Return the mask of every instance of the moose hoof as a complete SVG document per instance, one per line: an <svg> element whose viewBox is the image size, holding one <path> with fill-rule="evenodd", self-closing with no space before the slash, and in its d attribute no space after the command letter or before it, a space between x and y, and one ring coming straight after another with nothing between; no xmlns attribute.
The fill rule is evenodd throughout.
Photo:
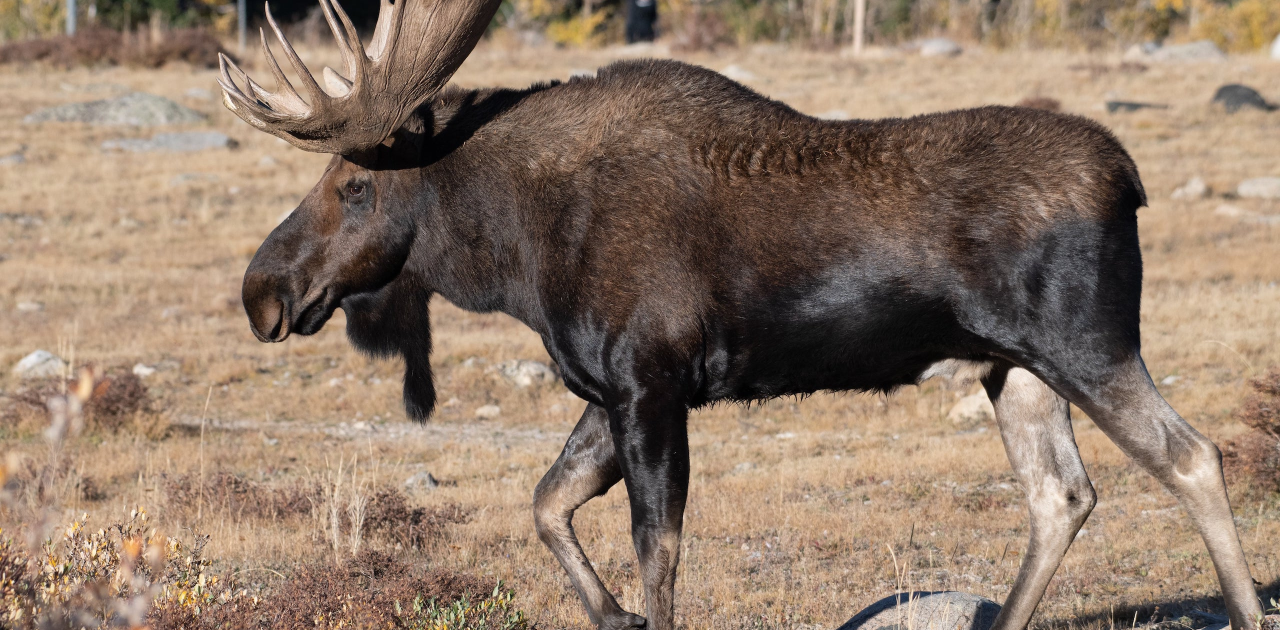
<svg viewBox="0 0 1280 630"><path fill-rule="evenodd" d="M616 616L609 617L603 620L599 627L599 630L639 630L646 627L647 623L645 618L635 614L624 612Z"/></svg>

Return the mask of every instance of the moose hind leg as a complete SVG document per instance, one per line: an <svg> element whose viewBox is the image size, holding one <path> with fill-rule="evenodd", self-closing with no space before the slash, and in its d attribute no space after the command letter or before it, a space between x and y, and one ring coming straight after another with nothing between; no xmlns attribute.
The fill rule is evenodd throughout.
<svg viewBox="0 0 1280 630"><path fill-rule="evenodd" d="M1262 612L1235 525L1222 472L1220 451L1214 443L1192 427L1165 401L1156 388L1140 357L1135 354L1131 359L1114 367L1104 379L1092 379L1075 385L1080 398L1075 401L1117 446L1164 485L1179 501L1190 515L1206 545L1218 575L1232 626L1236 630L1252 629Z"/></svg>
<svg viewBox="0 0 1280 630"><path fill-rule="evenodd" d="M567 572L592 622L603 630L645 627L645 620L641 617L624 611L602 583L583 551L572 525L573 512L587 501L608 491L622 477L616 458L607 415L601 407L589 405L570 436L562 453L537 486L534 498L534 514L537 533Z"/></svg>
<svg viewBox="0 0 1280 630"><path fill-rule="evenodd" d="M1030 541L1014 584L993 626L993 630L1020 630L1026 627L1067 550L1096 503L1096 495L1081 461L1072 431L1068 403L1031 373L1021 368L996 367L983 381L994 408L1007 455L1028 499L1030 515Z"/></svg>

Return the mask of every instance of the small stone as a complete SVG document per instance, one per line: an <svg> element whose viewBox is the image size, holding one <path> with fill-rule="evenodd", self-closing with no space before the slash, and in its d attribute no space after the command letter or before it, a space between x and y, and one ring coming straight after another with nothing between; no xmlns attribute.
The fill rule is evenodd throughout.
<svg viewBox="0 0 1280 630"><path fill-rule="evenodd" d="M975 394L961 398L950 410L946 418L958 427L971 427L991 422L996 418L993 406L985 392L981 391Z"/></svg>
<svg viewBox="0 0 1280 630"><path fill-rule="evenodd" d="M437 488L441 484L427 471L420 471L409 477L403 484L406 489L411 490L428 490Z"/></svg>
<svg viewBox="0 0 1280 630"><path fill-rule="evenodd" d="M485 405L476 409L474 413L475 417L485 419L493 419L498 417L501 413L500 407L496 405Z"/></svg>
<svg viewBox="0 0 1280 630"><path fill-rule="evenodd" d="M1270 49L1270 55L1271 59L1280 61L1280 34L1278 34L1271 44Z"/></svg>
<svg viewBox="0 0 1280 630"><path fill-rule="evenodd" d="M366 432L372 432L374 427L365 421L357 421L352 425L352 429L357 431Z"/></svg>
<svg viewBox="0 0 1280 630"><path fill-rule="evenodd" d="M721 74L730 79L741 82L752 81L757 78L755 74L735 64L728 66L721 71Z"/></svg>
<svg viewBox="0 0 1280 630"><path fill-rule="evenodd" d="M1241 182L1237 189L1237 193L1240 197L1249 198L1274 199L1280 199L1280 177L1261 177L1246 180Z"/></svg>
<svg viewBox="0 0 1280 630"><path fill-rule="evenodd" d="M149 126L198 123L206 119L204 115L162 97L139 92L135 92L115 98L81 103L64 104L40 110L24 117L22 122L29 124L48 122L77 122L101 125L120 125Z"/></svg>
<svg viewBox="0 0 1280 630"><path fill-rule="evenodd" d="M1254 213L1234 205L1228 204L1222 204L1215 209L1214 214L1221 216L1237 218L1254 216L1257 213Z"/></svg>
<svg viewBox="0 0 1280 630"><path fill-rule="evenodd" d="M1220 61L1226 59L1226 54L1222 52L1215 43L1210 40L1201 40L1181 45L1163 46L1150 53L1149 57L1154 60L1165 61Z"/></svg>
<svg viewBox="0 0 1280 630"><path fill-rule="evenodd" d="M132 371L133 374L144 378L152 375L157 371L155 367L148 366L142 363L138 363L133 366Z"/></svg>
<svg viewBox="0 0 1280 630"><path fill-rule="evenodd" d="M486 369L486 373L496 373L502 376L505 380L519 388L525 388L538 384L550 384L556 382L558 377L555 371L547 364L530 360L509 360L494 365Z"/></svg>
<svg viewBox="0 0 1280 630"><path fill-rule="evenodd" d="M0 156L0 166L11 166L26 163L26 158L23 151L20 151L12 153L6 155Z"/></svg>
<svg viewBox="0 0 1280 630"><path fill-rule="evenodd" d="M991 600L975 595L952 591L898 593L882 599L860 612L837 630L908 630L912 629L987 630L992 626L1001 607Z"/></svg>
<svg viewBox="0 0 1280 630"><path fill-rule="evenodd" d="M951 40L946 38L937 37L924 39L917 42L918 51L921 56L928 57L946 57L957 56L963 52L962 46Z"/></svg>
<svg viewBox="0 0 1280 630"><path fill-rule="evenodd" d="M1161 380L1161 385L1170 386L1176 384L1183 377L1175 375L1170 375Z"/></svg>
<svg viewBox="0 0 1280 630"><path fill-rule="evenodd" d="M238 147L238 142L219 132L176 132L156 134L151 139L125 139L109 140L102 143L102 150L120 150L137 153L146 152L176 152L181 153L194 152L212 149L233 149Z"/></svg>
<svg viewBox="0 0 1280 630"><path fill-rule="evenodd" d="M174 187L189 183L200 182L215 182L219 180L217 174L201 173L181 173L169 179L169 185Z"/></svg>
<svg viewBox="0 0 1280 630"><path fill-rule="evenodd" d="M1175 200L1193 200L1208 197L1211 193L1210 189L1203 179L1197 176L1192 178L1182 186L1173 191L1171 198Z"/></svg>
<svg viewBox="0 0 1280 630"><path fill-rule="evenodd" d="M1229 84L1219 87L1210 102L1223 106L1227 113L1235 113L1244 108L1250 108L1269 112L1278 108L1266 101L1259 92L1252 88L1241 84Z"/></svg>
<svg viewBox="0 0 1280 630"><path fill-rule="evenodd" d="M25 301L17 303L16 310L23 313L29 313L40 312L44 310L46 306L42 303L33 301Z"/></svg>
<svg viewBox="0 0 1280 630"><path fill-rule="evenodd" d="M64 375L67 366L63 360L49 352L44 350L36 350L19 361L12 370L13 374L20 378L44 378L55 377Z"/></svg>
<svg viewBox="0 0 1280 630"><path fill-rule="evenodd" d="M743 462L736 465L733 470L736 473L742 473L750 471L756 468L756 464L749 462Z"/></svg>
<svg viewBox="0 0 1280 630"><path fill-rule="evenodd" d="M259 159L257 163L259 167L264 168L270 168L278 165L278 161L271 156L264 156Z"/></svg>

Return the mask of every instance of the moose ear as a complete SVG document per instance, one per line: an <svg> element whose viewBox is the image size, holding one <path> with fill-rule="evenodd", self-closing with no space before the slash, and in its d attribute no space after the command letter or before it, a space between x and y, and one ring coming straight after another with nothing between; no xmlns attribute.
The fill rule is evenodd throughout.
<svg viewBox="0 0 1280 630"><path fill-rule="evenodd" d="M377 357L402 356L406 367L403 393L406 415L415 422L425 422L434 409L436 399L430 363L431 337L429 314L430 291L418 286L403 274L375 293L352 296L344 301L343 309L346 313L348 337L356 348Z"/></svg>

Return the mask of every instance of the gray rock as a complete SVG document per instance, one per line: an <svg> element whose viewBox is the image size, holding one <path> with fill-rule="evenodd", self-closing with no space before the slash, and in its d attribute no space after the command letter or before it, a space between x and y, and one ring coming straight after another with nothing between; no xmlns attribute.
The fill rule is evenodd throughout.
<svg viewBox="0 0 1280 630"><path fill-rule="evenodd" d="M232 149L238 147L238 142L219 132L175 132L155 134L151 139L121 139L104 141L101 147L105 150L121 150L131 152L194 152L211 149Z"/></svg>
<svg viewBox="0 0 1280 630"><path fill-rule="evenodd" d="M1001 607L991 600L975 595L951 591L900 593L885 598L860 612L837 630L987 630L992 626Z"/></svg>
<svg viewBox="0 0 1280 630"><path fill-rule="evenodd" d="M1218 88L1210 102L1222 105L1228 113L1235 113L1243 108L1251 108L1266 111L1274 111L1277 107L1269 103L1255 89L1239 84L1229 84Z"/></svg>
<svg viewBox="0 0 1280 630"><path fill-rule="evenodd" d="M1237 189L1237 194L1241 197L1250 198L1273 199L1280 199L1280 177L1261 177L1246 180L1241 182Z"/></svg>
<svg viewBox="0 0 1280 630"><path fill-rule="evenodd" d="M44 310L45 306L43 303L34 301L25 301L17 303L16 310L23 313L29 313L40 312Z"/></svg>
<svg viewBox="0 0 1280 630"><path fill-rule="evenodd" d="M947 419L960 428L968 428L994 421L995 417L995 412L992 404L984 390L975 394L961 398L948 412Z"/></svg>
<svg viewBox="0 0 1280 630"><path fill-rule="evenodd" d="M486 373L497 373L506 381L520 388L525 388L538 384L550 384L555 382L558 377L555 371L547 364L530 360L509 360L494 365L487 369Z"/></svg>
<svg viewBox="0 0 1280 630"><path fill-rule="evenodd" d="M29 124L47 122L78 122L99 125L121 125L148 126L197 123L205 120L204 115L162 97L139 92L134 92L116 98L80 103L65 104L40 110L24 117L23 122Z"/></svg>
<svg viewBox="0 0 1280 630"><path fill-rule="evenodd" d="M1105 104L1108 113L1126 112L1132 112L1144 109L1167 109L1168 105L1148 103L1125 101L1107 101Z"/></svg>
<svg viewBox="0 0 1280 630"><path fill-rule="evenodd" d="M20 378L44 378L62 376L66 368L66 363L54 354L44 350L36 350L19 361L12 370L13 374Z"/></svg>
<svg viewBox="0 0 1280 630"><path fill-rule="evenodd" d="M946 38L936 37L919 40L916 44L919 54L926 57L944 57L957 56L963 52L962 47L955 42Z"/></svg>
<svg viewBox="0 0 1280 630"><path fill-rule="evenodd" d="M1279 33L1273 42L1270 47L1270 55L1271 59L1276 60L1280 60L1280 35Z"/></svg>
<svg viewBox="0 0 1280 630"><path fill-rule="evenodd" d="M428 490L436 488L441 484L427 471L421 471L409 477L403 484L406 490Z"/></svg>
<svg viewBox="0 0 1280 630"><path fill-rule="evenodd" d="M735 81L743 82L752 81L757 78L755 74L735 64L728 66L721 71L721 74Z"/></svg>
<svg viewBox="0 0 1280 630"><path fill-rule="evenodd" d="M501 415L501 410L499 406L490 404L482 406L476 409L474 413L475 417L483 419L494 419Z"/></svg>
<svg viewBox="0 0 1280 630"><path fill-rule="evenodd" d="M25 151L25 147L17 151L6 155L0 156L0 166L10 166L26 163Z"/></svg>
<svg viewBox="0 0 1280 630"><path fill-rule="evenodd" d="M1149 57L1154 60L1165 61L1217 61L1224 60L1226 56L1215 43L1209 40L1201 40L1185 44L1161 47L1150 53Z"/></svg>
<svg viewBox="0 0 1280 630"><path fill-rule="evenodd" d="M1203 179L1197 176L1192 178L1184 185L1174 190L1170 197L1174 200L1193 200L1208 197L1211 193L1210 189Z"/></svg>

